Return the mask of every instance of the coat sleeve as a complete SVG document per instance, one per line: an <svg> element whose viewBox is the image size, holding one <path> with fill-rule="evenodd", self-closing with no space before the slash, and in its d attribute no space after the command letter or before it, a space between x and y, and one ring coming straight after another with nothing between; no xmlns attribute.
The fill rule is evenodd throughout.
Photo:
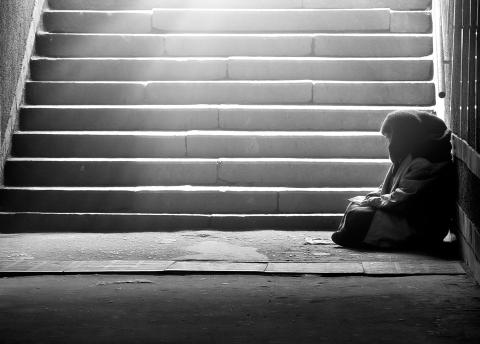
<svg viewBox="0 0 480 344"><path fill-rule="evenodd" d="M381 193L383 185L380 185L376 190L371 192L364 196L367 198L378 197L382 194Z"/></svg>
<svg viewBox="0 0 480 344"><path fill-rule="evenodd" d="M376 190L369 193L365 196L366 199L370 198L379 197L382 193L385 184L386 184L388 180L392 178L392 174L393 166L390 166L386 175L383 181L380 185Z"/></svg>
<svg viewBox="0 0 480 344"><path fill-rule="evenodd" d="M435 179L433 164L427 160L422 158L416 158L412 162L405 172L400 178L398 185L391 193L383 194L371 197L366 200L365 205L368 205L378 209L403 210L406 201L416 194L423 188Z"/></svg>

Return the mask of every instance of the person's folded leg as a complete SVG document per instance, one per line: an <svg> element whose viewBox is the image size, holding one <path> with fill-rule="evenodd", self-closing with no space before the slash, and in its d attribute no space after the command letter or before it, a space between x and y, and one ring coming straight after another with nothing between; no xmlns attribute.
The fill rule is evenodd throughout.
<svg viewBox="0 0 480 344"><path fill-rule="evenodd" d="M356 206L347 210L340 226L339 230L333 233L331 239L338 245L349 247L357 247L364 246L363 241L369 229L369 227L375 213L374 208L368 207Z"/></svg>

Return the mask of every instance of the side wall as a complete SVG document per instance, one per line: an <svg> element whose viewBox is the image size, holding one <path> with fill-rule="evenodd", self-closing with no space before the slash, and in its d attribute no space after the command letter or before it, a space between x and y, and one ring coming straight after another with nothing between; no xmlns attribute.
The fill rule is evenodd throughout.
<svg viewBox="0 0 480 344"><path fill-rule="evenodd" d="M19 104L22 102L24 82L28 69L28 63L33 45L34 35L38 22L39 15L44 2L43 0L0 0L0 116L0 176L3 176L3 164L9 149L11 134L14 128Z"/></svg>
<svg viewBox="0 0 480 344"><path fill-rule="evenodd" d="M456 224L465 262L478 282L480 283L480 118L478 114L479 101L478 54L478 24L479 0L440 0L443 10L443 34L446 86L445 114L446 120L453 132L453 138L454 154L459 188L457 198L457 211Z"/></svg>

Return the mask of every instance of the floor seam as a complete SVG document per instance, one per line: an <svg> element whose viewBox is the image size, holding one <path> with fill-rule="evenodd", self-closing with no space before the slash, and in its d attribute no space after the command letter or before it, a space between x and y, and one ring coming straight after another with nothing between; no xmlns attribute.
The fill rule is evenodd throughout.
<svg viewBox="0 0 480 344"><path fill-rule="evenodd" d="M86 274L90 273L101 274L117 273L122 274L149 273L156 274L179 273L191 274L200 273L231 273L236 274L251 273L274 274L302 274L337 275L348 276L353 275L376 276L441 275L462 275L466 273L459 261L444 261L440 262L422 261L413 263L398 261L393 262L371 261L336 262L303 262L281 261L237 261L213 260L123 260L73 261L33 261L19 260L14 262L10 261L0 261L0 276L19 275L68 274Z"/></svg>

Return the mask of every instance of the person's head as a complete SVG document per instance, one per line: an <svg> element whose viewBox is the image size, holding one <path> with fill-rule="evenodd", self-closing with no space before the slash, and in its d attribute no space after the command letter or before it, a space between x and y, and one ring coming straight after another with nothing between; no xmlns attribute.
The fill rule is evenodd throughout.
<svg viewBox="0 0 480 344"><path fill-rule="evenodd" d="M450 131L442 120L433 114L425 111L409 110L400 110L389 113L382 124L380 132L388 139L388 147L390 158L394 164L400 163L406 156L410 154L414 157L423 157L433 162L445 161L451 159L451 154Z"/></svg>

